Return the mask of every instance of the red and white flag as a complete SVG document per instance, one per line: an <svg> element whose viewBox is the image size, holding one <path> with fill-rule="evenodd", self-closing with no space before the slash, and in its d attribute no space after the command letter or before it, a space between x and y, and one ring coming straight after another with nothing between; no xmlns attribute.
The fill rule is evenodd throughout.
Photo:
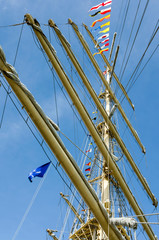
<svg viewBox="0 0 159 240"><path fill-rule="evenodd" d="M91 152L92 152L92 149L90 149L86 151L86 153Z"/></svg>
<svg viewBox="0 0 159 240"><path fill-rule="evenodd" d="M108 0L104 2L92 7L89 11L96 10L103 6L108 6L113 2L110 0Z"/></svg>

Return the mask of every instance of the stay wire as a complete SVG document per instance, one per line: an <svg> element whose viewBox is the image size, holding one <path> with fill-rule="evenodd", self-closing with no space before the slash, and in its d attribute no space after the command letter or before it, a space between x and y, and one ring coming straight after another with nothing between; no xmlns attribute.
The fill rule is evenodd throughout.
<svg viewBox="0 0 159 240"><path fill-rule="evenodd" d="M120 23L120 19L122 19L121 15L122 17L122 12L124 0L122 0L122 1L119 12L117 20L117 23L115 29L117 33L118 31L118 26L120 26L119 21Z"/></svg>
<svg viewBox="0 0 159 240"><path fill-rule="evenodd" d="M140 76L143 71L147 65L150 61L153 56L157 50L159 46L159 44L158 44L149 58L143 67L138 75L135 79L130 85L127 91L127 93L128 93L135 83Z"/></svg>
<svg viewBox="0 0 159 240"><path fill-rule="evenodd" d="M56 81L58 85L66 99L72 110L76 116L78 120L81 125L82 128L86 135L87 135L86 129L85 128L82 124L81 121L78 116L74 108L73 109L73 104L71 104L67 96L66 97L66 93L64 91L64 87L60 85L60 84L55 75L54 76ZM50 70L52 73L53 75L53 67L49 65L49 63L46 55L40 44L38 39L34 37L34 33L32 31L33 35L33 38L35 43L38 48L42 53L45 59L47 64L50 69Z"/></svg>
<svg viewBox="0 0 159 240"><path fill-rule="evenodd" d="M79 82L85 93L85 94L83 93L84 96L88 98L88 100L89 104L93 106L94 107L95 107L94 104L88 94L82 82L81 82L76 70L73 68L72 67L72 65L69 58L68 57L68 56L65 51L63 46L60 41L59 38L58 39L56 35L53 30L52 28L53 33L55 37L56 41L59 45L63 51L63 52L67 59L70 65L71 69L71 71L74 70L73 71L77 78ZM80 90L81 92L81 89L80 88L74 80L72 76L69 75L72 80ZM66 72L67 70L63 64L62 65L65 70ZM71 73L71 75L72 75L72 71Z"/></svg>
<svg viewBox="0 0 159 240"><path fill-rule="evenodd" d="M30 119L29 115L26 121L26 119L25 119L15 103L10 95L10 94L8 95L11 101L24 121L33 135L34 137L37 141L41 147L46 156L53 166L58 173L61 178L67 187L68 187L72 194L73 194L73 190L72 189L68 184L64 178L59 171L57 167L56 165L55 167L55 165L50 158L43 146L43 140L41 143L31 128L28 123L28 119ZM7 90L3 83L2 84L2 85L6 91L7 91ZM75 197L75 199L77 200L78 204L79 202L76 196ZM60 169L63 171L65 171L62 168ZM52 152L51 150L52 155L54 156ZM58 163L57 159L56 162ZM66 177L68 177L67 174ZM68 180L70 181L69 178Z"/></svg>
<svg viewBox="0 0 159 240"><path fill-rule="evenodd" d="M123 32L125 25L128 12L130 4L130 0L128 0L128 4L126 10L125 17L124 18L122 27L119 40L119 44L117 45L120 45L121 40Z"/></svg>
<svg viewBox="0 0 159 240"><path fill-rule="evenodd" d="M8 86L8 90L5 92L7 92L6 95L3 109L0 123L0 129L2 126L3 121L6 108L8 96L9 90L10 89Z"/></svg>
<svg viewBox="0 0 159 240"><path fill-rule="evenodd" d="M137 7L136 14L135 14L132 26L128 41L125 51L122 63L122 65L123 67L124 63L128 49L132 34L133 30L135 26L135 24L137 17L139 9L141 2L141 0L139 0L138 6ZM122 67L121 68L119 75L119 80L121 76Z"/></svg>
<svg viewBox="0 0 159 240"><path fill-rule="evenodd" d="M19 38L17 46L14 60L13 65L14 67L16 62L17 57L20 44L20 43L22 36L24 25L24 19L23 22L21 29Z"/></svg>
<svg viewBox="0 0 159 240"><path fill-rule="evenodd" d="M87 54L83 46L80 41L75 32L74 31L74 35L82 49L83 52L85 56L91 67L94 72L94 74L98 77L94 77L98 82L101 87L102 87L102 81L99 77L96 70L95 69L92 63ZM87 67L86 64L85 66ZM90 47L89 48L90 50ZM83 50L84 49L84 52Z"/></svg>
<svg viewBox="0 0 159 240"><path fill-rule="evenodd" d="M20 32L20 34L17 46L14 60L13 65L14 67L16 62L16 61L19 48L22 35L24 24L24 20L22 24L10 25L8 26L12 27L10 26L15 26L22 25ZM2 126L3 121L6 108L7 104L8 96L8 94L10 90L10 86L8 84L8 90L6 92L5 102L4 105L1 118L0 123L0 129Z"/></svg>
<svg viewBox="0 0 159 240"><path fill-rule="evenodd" d="M0 26L0 28L14 27L17 26L26 24L26 22L22 21L24 22L20 23L9 25Z"/></svg>
<svg viewBox="0 0 159 240"><path fill-rule="evenodd" d="M44 182L44 180L45 180L48 173L50 169L50 165L49 168L45 175L41 180L36 189L36 191L35 191L33 196L23 216L14 234L12 238L12 240L15 240L18 234L21 229L24 222L27 217L34 202Z"/></svg>
<svg viewBox="0 0 159 240"><path fill-rule="evenodd" d="M91 158L84 152L82 151L84 150L82 150L70 139L61 131L59 130L60 133L66 138L67 138L67 141L68 139L71 143L72 144L83 154L86 156L87 156L88 159L92 162L93 162L92 158ZM100 162L104 162L98 158L95 158ZM99 167L99 165L95 164L97 166L101 169L103 169Z"/></svg>
<svg viewBox="0 0 159 240"><path fill-rule="evenodd" d="M55 79L55 75L53 69L52 71L53 81L54 95L55 102L56 112L57 124L59 127L59 120L58 111L57 96L56 90ZM51 37L50 28L48 24L49 38L50 44L51 42Z"/></svg>
<svg viewBox="0 0 159 240"><path fill-rule="evenodd" d="M148 6L150 0L147 0L143 13L139 24L137 30L132 44L131 47L130 51L128 56L123 70L121 76L120 81L122 81L123 76L125 72L129 59L133 49L134 45L136 41L137 36L139 32L142 22Z"/></svg>
<svg viewBox="0 0 159 240"><path fill-rule="evenodd" d="M131 81L134 76L134 79L136 75L141 64L144 57L152 42L155 37L155 36L157 33L159 29L159 27L158 27L151 38L144 52L137 65L130 78L128 81L126 86L125 89L127 89L129 84L130 84L130 80ZM121 102L124 100L125 96L124 96ZM121 100L121 97L120 98Z"/></svg>
<svg viewBox="0 0 159 240"><path fill-rule="evenodd" d="M158 28L159 20L159 18L155 26L152 34L150 40L150 42L152 38L154 38L155 33L156 35L156 31L158 31L159 26ZM147 64L150 60L154 54L158 47L158 44L157 46L153 52L148 60L142 69L140 73L137 78L139 77L139 76ZM136 80L134 75L134 77L135 81L135 83L137 79ZM137 71L136 74L137 76Z"/></svg>
<svg viewBox="0 0 159 240"><path fill-rule="evenodd" d="M127 88L132 78L135 77L135 76L137 73L141 64L141 62L142 62L145 55L153 40L159 29L159 26L157 29L150 39L150 40L144 52L137 65L129 80L128 81L128 82L125 88Z"/></svg>

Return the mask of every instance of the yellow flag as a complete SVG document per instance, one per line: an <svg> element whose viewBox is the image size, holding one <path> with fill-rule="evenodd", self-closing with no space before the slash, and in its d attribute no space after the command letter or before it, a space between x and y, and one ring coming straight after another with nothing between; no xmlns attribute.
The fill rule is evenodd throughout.
<svg viewBox="0 0 159 240"><path fill-rule="evenodd" d="M104 27L105 26L110 25L110 21L100 26L100 28Z"/></svg>
<svg viewBox="0 0 159 240"><path fill-rule="evenodd" d="M92 27L94 27L97 22L100 22L106 19L110 19L110 14L106 16L93 22L91 26Z"/></svg>
<svg viewBox="0 0 159 240"><path fill-rule="evenodd" d="M108 32L110 28L109 27L104 30L99 32L100 33L104 33Z"/></svg>
<svg viewBox="0 0 159 240"><path fill-rule="evenodd" d="M110 48L105 48L107 49L104 49L100 51L93 54L94 57L96 54L100 54L104 52L104 51L108 51L109 49Z"/></svg>

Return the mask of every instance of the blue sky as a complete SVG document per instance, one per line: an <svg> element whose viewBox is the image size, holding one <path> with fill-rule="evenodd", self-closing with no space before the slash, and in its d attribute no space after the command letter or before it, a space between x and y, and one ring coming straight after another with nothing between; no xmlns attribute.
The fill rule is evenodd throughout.
<svg viewBox="0 0 159 240"><path fill-rule="evenodd" d="M33 136L15 108L10 99L8 99L0 134L1 143L0 146L0 162L1 166L0 183L0 196L1 200L0 213L0 239L6 240L12 239L21 221L40 182L40 179L36 178L31 185L27 178L30 171L48 161L43 151ZM136 162L140 164L141 171L148 182L155 196L159 199L159 190L158 185L159 177L158 173L159 165L158 161L159 135L159 116L158 107L159 103L158 60L158 49L128 94L135 106L135 114L125 100L122 105L131 120L133 127L137 130L142 142L146 148L146 157L144 157L128 130L124 135L124 139L128 147ZM13 64L20 33L21 26L13 27L1 27L23 22L24 14L29 13L40 22L43 30L49 39L49 32L48 27L43 25L47 23L51 17L67 37L80 60L86 70L83 60L87 60L71 28L66 24L69 17L79 26L85 37L87 36L80 24L83 22L89 26L95 18L90 18L87 11L94 5L100 3L100 0L60 1L47 1L0 0L0 43L5 53L7 61L11 64ZM46 234L45 230L48 228L60 230L66 207L63 203L59 194L61 191L70 194L60 177L52 165L20 230L15 237L16 240L36 239L41 240L46 239ZM28 88L42 107L48 116L57 121L55 102L53 87L53 77L41 52L35 45L30 28L25 23L15 65L15 67L21 80ZM159 2L156 0L151 0L149 4L138 35L127 67L122 82L125 87L127 82L146 48L158 18ZM84 133L78 141L80 134L80 128L76 119L74 119L72 111L70 107L59 88L57 87L58 114L60 125L60 129L81 148L84 138ZM118 61L115 71L119 75L127 42L136 8L137 1L130 1L131 4L121 40ZM127 1L123 0L113 0L111 17L110 34L110 44L114 31L118 30L119 34L117 40L118 44L121 30L122 14ZM63 52L51 31L51 41L61 62L65 65L66 70L71 74L71 68L67 66L67 58L62 56ZM151 201L147 200L146 196L140 187L137 198L145 209L146 213L153 211L153 207L151 207ZM158 43L158 32L145 56L142 65L143 67ZM78 152L66 139L61 136L64 142L73 156L79 161ZM6 94L2 86L0 89L0 117L1 117L5 100ZM134 36L146 2L146 0L142 0L133 35ZM95 88L98 95L100 90L98 83L92 77L90 72L87 72L92 84ZM123 127L118 127L119 132L123 135L125 126L119 116L118 123ZM92 113L93 108L89 106L88 101L81 96L82 100L87 108ZM104 67L100 62L100 56L96 57L104 71ZM155 226L154 230L159 236L159 232ZM95 50L91 44L91 49L94 54ZM76 79L75 73L72 73L72 77ZM56 160L50 155L51 159L56 163ZM117 97L120 98L120 90ZM91 42L88 37L89 45Z"/></svg>

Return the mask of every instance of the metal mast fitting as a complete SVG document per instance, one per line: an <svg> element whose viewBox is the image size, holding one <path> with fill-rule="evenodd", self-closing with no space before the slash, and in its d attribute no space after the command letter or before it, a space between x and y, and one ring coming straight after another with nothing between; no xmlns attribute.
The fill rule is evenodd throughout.
<svg viewBox="0 0 159 240"><path fill-rule="evenodd" d="M107 113L98 98L88 79L83 70L80 64L74 54L69 43L65 37L62 34L57 26L53 21L51 18L49 21L49 26L53 28L56 34L73 64L82 80L89 93L97 107L103 117L109 128L111 133L113 136L117 141L122 150L130 164L132 168L141 182L144 188L152 200L153 204L157 202L147 183L145 179L140 172L133 159L126 147L119 134L114 126L111 121L110 118L113 113L114 112ZM117 104L114 105L114 111L116 106L117 108ZM104 92L103 97L105 100L105 94Z"/></svg>
<svg viewBox="0 0 159 240"><path fill-rule="evenodd" d="M117 179L122 190L128 200L134 211L136 215L143 215L142 211L138 205L136 200L132 194L121 173L118 167L112 158L105 145L99 135L90 117L78 96L69 79L63 69L59 61L53 48L42 31L40 27L36 25L32 17L28 14L26 14L25 17L28 24L31 25L35 33L48 56L51 62L68 93L73 102L82 118L89 131L97 145L101 153L105 159L109 160L110 168L113 172L114 177ZM95 205L91 205L90 209L99 222L107 236L108 233L108 216L105 210L97 198ZM66 171L82 196L87 205L90 206L90 202L87 193L83 195L83 191L89 182L85 182L86 186L82 184L78 177L75 177L72 171ZM118 236L118 233L111 225L109 228L109 234L114 237L109 237L114 240L123 238L120 233ZM150 239L154 239L154 234L151 228L148 224L143 224L143 227L147 233ZM94 207L98 205L101 207L104 215L100 217L101 211L95 211L98 209ZM140 217L139 222L147 222L146 217ZM63 164L60 165L64 165L67 163L62 158ZM91 188L95 195L96 195L92 188ZM91 200L91 204L93 203Z"/></svg>

